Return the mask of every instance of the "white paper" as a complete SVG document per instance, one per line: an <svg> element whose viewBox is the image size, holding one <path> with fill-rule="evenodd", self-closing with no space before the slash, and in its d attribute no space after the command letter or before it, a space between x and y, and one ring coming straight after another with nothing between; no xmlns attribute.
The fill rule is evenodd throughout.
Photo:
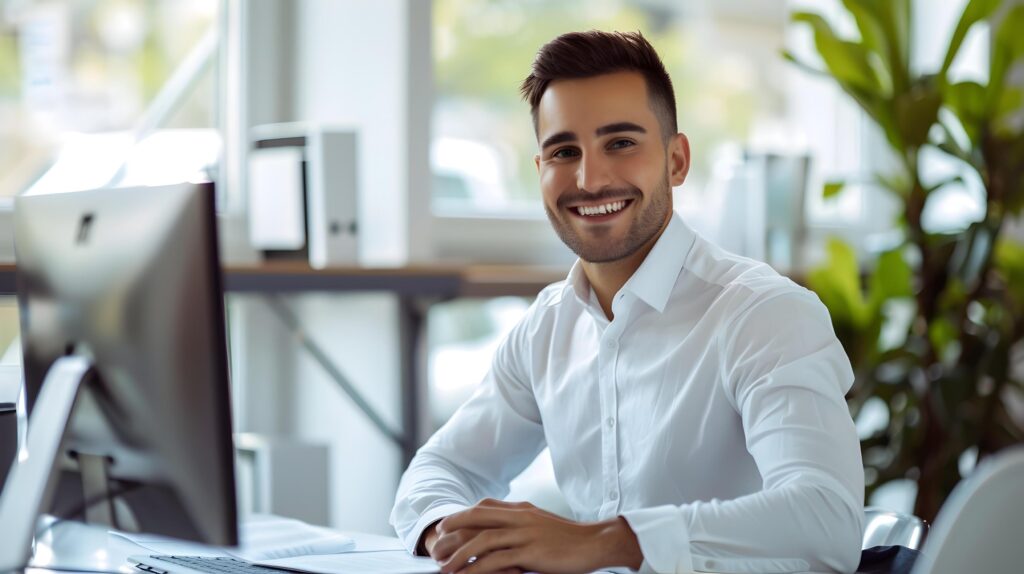
<svg viewBox="0 0 1024 574"><path fill-rule="evenodd" d="M296 570L314 574L364 574L371 572L378 574L430 574L441 572L438 564L431 558L410 556L405 550L400 551L357 552L335 555L319 555L262 561L255 563L258 565Z"/></svg>
<svg viewBox="0 0 1024 574"><path fill-rule="evenodd" d="M355 549L355 541L350 537L342 535L328 529L312 526L297 520L276 518L248 521L240 527L240 547L236 549L225 549L228 553L240 559L251 562L317 554L334 554L348 552Z"/></svg>

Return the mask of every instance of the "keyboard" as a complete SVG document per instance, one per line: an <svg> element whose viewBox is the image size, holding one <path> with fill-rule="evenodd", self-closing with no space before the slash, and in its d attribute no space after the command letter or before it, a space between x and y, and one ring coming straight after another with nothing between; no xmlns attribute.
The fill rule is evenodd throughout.
<svg viewBox="0 0 1024 574"><path fill-rule="evenodd" d="M152 562L135 564L136 568L155 574L168 574L168 570L162 568L154 563L164 562L198 571L214 574L281 574L281 570L252 564L238 559L227 557L208 557L186 556L153 555L149 557Z"/></svg>

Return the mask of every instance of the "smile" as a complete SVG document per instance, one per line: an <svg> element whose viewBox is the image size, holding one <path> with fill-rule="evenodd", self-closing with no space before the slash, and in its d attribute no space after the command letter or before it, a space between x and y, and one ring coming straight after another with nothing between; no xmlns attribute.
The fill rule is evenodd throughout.
<svg viewBox="0 0 1024 574"><path fill-rule="evenodd" d="M599 217L614 214L624 209L633 200L621 200L592 206L577 206L570 209L580 216L591 217Z"/></svg>

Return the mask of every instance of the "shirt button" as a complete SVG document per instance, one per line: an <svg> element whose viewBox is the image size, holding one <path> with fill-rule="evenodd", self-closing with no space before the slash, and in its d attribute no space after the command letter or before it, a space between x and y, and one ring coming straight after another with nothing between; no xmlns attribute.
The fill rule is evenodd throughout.
<svg viewBox="0 0 1024 574"><path fill-rule="evenodd" d="M618 498L618 494L617 490L613 490L609 492L609 499L613 501L617 500Z"/></svg>
<svg viewBox="0 0 1024 574"><path fill-rule="evenodd" d="M607 420L607 424L609 428L614 428L614 427L616 423L614 418L610 416Z"/></svg>
<svg viewBox="0 0 1024 574"><path fill-rule="evenodd" d="M617 347L617 343L612 340L610 340L605 343L605 348L610 351L614 351Z"/></svg>

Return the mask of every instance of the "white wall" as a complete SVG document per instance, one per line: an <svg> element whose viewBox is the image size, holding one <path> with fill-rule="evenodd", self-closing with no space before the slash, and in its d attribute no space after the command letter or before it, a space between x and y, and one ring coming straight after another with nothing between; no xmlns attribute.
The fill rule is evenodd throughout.
<svg viewBox="0 0 1024 574"><path fill-rule="evenodd" d="M232 369L236 430L290 438L305 442L329 446L329 499L322 502L329 506L330 525L337 528L387 534L394 534L387 522L402 468L400 449L380 433L294 337L261 295L232 295L229 299L229 315L232 331ZM392 429L401 432L399 339L397 335L398 307L396 299L386 294L339 294L321 293L281 297L289 309L300 318L303 334L315 342ZM299 476L305 469L293 469Z"/></svg>
<svg viewBox="0 0 1024 574"><path fill-rule="evenodd" d="M394 535L388 521L402 467L401 450L376 429L308 354L299 353L289 385L294 393L294 436L311 442L328 444L330 448L330 524L338 528ZM367 294L341 297L330 295L309 295L298 298L295 303L308 333L327 348L328 353L354 386L392 429L401 430L399 344L395 331L398 309L395 298L384 295Z"/></svg>
<svg viewBox="0 0 1024 574"><path fill-rule="evenodd" d="M351 126L358 130L360 264L372 266L400 265L423 259L429 254L429 218L409 215L426 213L429 205L430 25L430 1L386 0L359 3L325 0L270 4L260 0L250 22L247 114L240 121L250 125L288 121ZM277 434L330 446L330 522L336 528L393 534L387 521L402 468L400 449L378 432L307 352L302 350L259 296L234 297L236 400L239 430ZM303 327L393 429L401 431L398 301L388 294L320 294L287 295L284 299L299 318ZM280 48L290 55L266 60L259 56Z"/></svg>
<svg viewBox="0 0 1024 574"><path fill-rule="evenodd" d="M297 4L296 67L296 94L294 115L298 120L342 124L357 127L359 135L360 262L371 265L398 265L428 256L430 239L425 236L430 188L429 155L429 124L431 104L430 2L411 0L379 0L355 3L330 0L306 0Z"/></svg>

